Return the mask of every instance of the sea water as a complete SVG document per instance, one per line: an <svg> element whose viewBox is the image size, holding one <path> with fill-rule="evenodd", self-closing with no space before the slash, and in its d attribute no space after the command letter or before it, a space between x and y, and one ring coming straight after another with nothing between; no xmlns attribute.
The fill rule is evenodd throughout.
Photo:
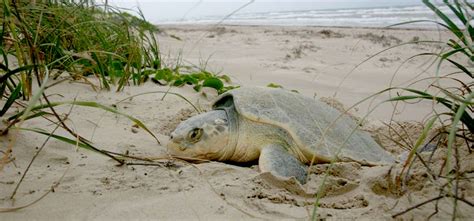
<svg viewBox="0 0 474 221"><path fill-rule="evenodd" d="M383 27L408 21L431 20L439 20L430 9L417 0L296 0L292 1L286 0L257 0L253 1L239 0L194 0L177 0L173 1L159 0L152 1L142 0L129 1L121 0L110 0L109 4L136 10L139 6L146 19L155 24L213 24L262 25L307 26L332 26L355 27ZM429 22L420 22L399 27L434 28L436 23ZM455 15L445 6L439 6L440 10L453 19Z"/></svg>
<svg viewBox="0 0 474 221"><path fill-rule="evenodd" d="M305 10L297 11L263 12L259 13L237 13L229 17L215 16L205 16L198 18L183 19L178 21L170 21L162 23L214 23L222 21L225 24L267 25L294 25L329 26L372 27L384 27L409 21L432 20L437 20L433 12L424 6L393 6L391 7L350 8L344 9ZM404 26L417 27L432 27L435 23L425 22L413 23ZM449 11L448 6L440 7L441 11L445 12L448 16L453 17L454 14Z"/></svg>

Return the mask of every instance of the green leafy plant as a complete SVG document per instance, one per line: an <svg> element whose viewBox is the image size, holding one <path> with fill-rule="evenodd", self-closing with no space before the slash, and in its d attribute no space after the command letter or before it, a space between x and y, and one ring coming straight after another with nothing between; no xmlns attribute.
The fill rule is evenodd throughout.
<svg viewBox="0 0 474 221"><path fill-rule="evenodd" d="M267 87L274 88L283 88L283 86L279 84L274 83L271 83L267 84Z"/></svg>
<svg viewBox="0 0 474 221"><path fill-rule="evenodd" d="M219 94L223 93L228 90L236 88L232 86L225 86L224 83L230 83L230 78L226 75L216 75L204 70L197 71L189 73L182 73L178 67L173 69L169 68L164 68L156 71L153 80L157 83L164 85L169 84L172 86L179 87L186 85L193 85L193 87L196 91L200 91L204 87L214 88Z"/></svg>

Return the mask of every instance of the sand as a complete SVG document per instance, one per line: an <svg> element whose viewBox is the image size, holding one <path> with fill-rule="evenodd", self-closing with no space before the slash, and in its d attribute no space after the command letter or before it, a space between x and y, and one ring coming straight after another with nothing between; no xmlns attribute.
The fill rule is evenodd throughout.
<svg viewBox="0 0 474 221"><path fill-rule="evenodd" d="M45 140L45 136L26 131L11 131L8 135L0 137L2 152L6 149L9 140L16 139L11 161L0 174L0 210L24 206L39 198L53 188L43 199L25 208L0 214L0 220L255 220L296 219L307 220L311 215L315 198L304 194L296 194L267 182L258 171L258 165L239 165L221 162L189 163L177 160L160 160L152 166L135 165L119 166L115 161L90 151L50 139L33 163L13 200L10 197L29 162ZM447 39L449 34L426 30L390 30L355 28L292 27L261 26L165 26L158 36L165 63L193 64L231 77L234 84L262 86L273 83L316 99L322 99L346 108L388 86L396 70L407 59L414 54L441 49L433 44L420 44L398 47L381 54L362 64L361 62L385 48L415 39ZM165 156L168 136L179 122L197 113L187 102L175 96L156 93L138 96L117 104L122 99L145 92L165 91L170 88L149 82L139 87L133 86L125 88L123 92L96 91L89 85L75 81L65 81L47 90L52 101L80 100L93 101L106 105L117 105L118 110L141 119L160 141L161 145L151 136L128 119L97 109L74 106L67 120L72 129L102 149L136 156L149 157ZM324 219L391 220L393 215L419 203L438 196L440 187L447 179L430 181L430 176L419 160L412 165L404 188L397 188L394 177L400 173L402 165L366 167L355 163L336 163L328 174L317 216ZM364 126L384 148L398 156L405 151L395 143L404 140L415 142L422 127L420 123L431 109L431 102L402 107L403 111L392 116L392 105L383 105L370 115L370 120ZM405 85L417 74L428 68L429 58L421 57L406 62L395 75L392 85ZM172 92L180 93L202 109L207 110L216 93L208 88L202 93L195 93L191 87L171 88ZM311 168L309 182L304 185L308 193L317 192L329 165L321 164ZM404 220L427 217L436 210L433 202L397 217ZM474 170L474 156L464 147L459 149L464 163L459 171L472 178ZM439 201L439 211L431 218L441 220L451 217L453 200L449 198ZM459 183L459 195L470 202L474 202L474 185L467 179ZM42 118L24 122L22 127L51 129L55 126ZM458 201L458 218L473 219L474 209L466 204ZM438 171L446 150L441 148L432 158L433 171ZM350 111L356 117L364 116L371 105L367 102ZM399 122L391 131L381 122L388 122L392 117ZM71 111L71 105L57 108L61 116ZM384 95L373 101L372 105L389 97ZM348 75L355 66L361 64L358 68ZM67 135L64 131L58 130L59 134ZM423 72L420 77L430 76Z"/></svg>

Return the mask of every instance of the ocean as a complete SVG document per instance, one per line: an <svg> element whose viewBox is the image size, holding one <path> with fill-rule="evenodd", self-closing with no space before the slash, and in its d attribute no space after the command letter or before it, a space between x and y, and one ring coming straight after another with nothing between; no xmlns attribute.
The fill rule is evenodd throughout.
<svg viewBox="0 0 474 221"><path fill-rule="evenodd" d="M287 11L254 13L238 13L226 18L222 16L205 16L198 18L194 18L171 21L164 21L160 23L178 23L191 24L195 23L210 24L221 22L224 24L263 25L275 25L292 26L296 25L303 26L332 26L355 27L385 27L391 25L409 21L424 20L432 20L436 19L432 11L423 6L400 6L398 7L385 7L363 8L334 9L316 10ZM434 27L434 23L422 22L424 23L413 23L409 25L405 25L405 27ZM453 18L454 14L449 12L449 7L441 7L440 9L448 15Z"/></svg>
<svg viewBox="0 0 474 221"><path fill-rule="evenodd" d="M419 20L435 20L436 18L433 12L419 1L415 0L349 0L300 0L293 1L277 0L245 1L241 0L227 1L165 1L161 0L155 1L110 1L112 5L133 9L140 7L146 19L155 24L216 24L220 22L224 24L251 25L272 25L295 26L331 26L354 27L384 27L403 22ZM405 25L400 27L432 28L436 27L434 23L424 22ZM450 17L454 18L454 14L445 5L439 8Z"/></svg>

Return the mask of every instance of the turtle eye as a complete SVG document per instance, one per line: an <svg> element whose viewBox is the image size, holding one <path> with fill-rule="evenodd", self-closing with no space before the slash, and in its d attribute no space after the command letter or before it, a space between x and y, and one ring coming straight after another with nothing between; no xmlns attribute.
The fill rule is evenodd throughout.
<svg viewBox="0 0 474 221"><path fill-rule="evenodd" d="M195 142L199 141L202 135L202 128L196 128L192 130L191 130L188 135L189 140L193 142Z"/></svg>

